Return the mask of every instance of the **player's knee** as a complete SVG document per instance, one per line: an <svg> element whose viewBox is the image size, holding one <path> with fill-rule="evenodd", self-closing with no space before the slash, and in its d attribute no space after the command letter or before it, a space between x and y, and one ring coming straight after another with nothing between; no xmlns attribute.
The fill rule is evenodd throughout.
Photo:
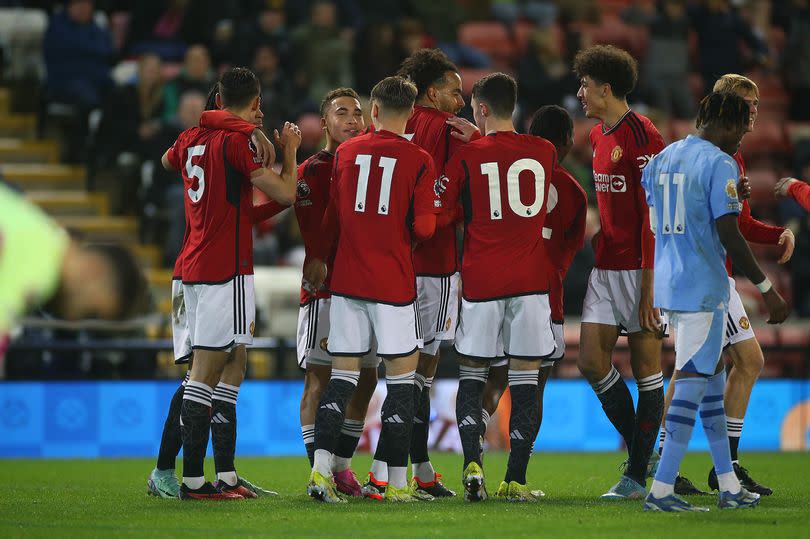
<svg viewBox="0 0 810 539"><path fill-rule="evenodd" d="M744 351L735 355L733 364L736 369L747 378L752 379L758 378L764 367L764 358L759 346L747 346Z"/></svg>

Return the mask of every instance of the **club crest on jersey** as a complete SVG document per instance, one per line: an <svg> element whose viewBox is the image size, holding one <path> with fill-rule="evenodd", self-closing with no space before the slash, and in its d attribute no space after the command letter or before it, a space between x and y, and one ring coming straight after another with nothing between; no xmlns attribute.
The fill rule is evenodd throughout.
<svg viewBox="0 0 810 539"><path fill-rule="evenodd" d="M611 152L611 161L615 163L619 161L621 158L623 154L622 148L618 145L616 146L615 146Z"/></svg>
<svg viewBox="0 0 810 539"><path fill-rule="evenodd" d="M252 336L254 335L255 329L255 322L253 321L252 320L249 327L250 335Z"/></svg>
<svg viewBox="0 0 810 539"><path fill-rule="evenodd" d="M445 331L449 331L450 327L451 327L452 319L449 317L448 317L445 324Z"/></svg>
<svg viewBox="0 0 810 539"><path fill-rule="evenodd" d="M732 179L728 179L726 187L726 192L729 198L737 199L738 196L735 181Z"/></svg>
<svg viewBox="0 0 810 539"><path fill-rule="evenodd" d="M297 182L296 196L300 199L309 197L311 190L307 183L303 179Z"/></svg>
<svg viewBox="0 0 810 539"><path fill-rule="evenodd" d="M739 323L740 327L744 330L748 330L750 327L750 322L748 318L744 316L739 319Z"/></svg>
<svg viewBox="0 0 810 539"><path fill-rule="evenodd" d="M328 343L328 338L322 338L320 341L319 346L322 351L327 351Z"/></svg>
<svg viewBox="0 0 810 539"><path fill-rule="evenodd" d="M437 197L441 197L447 189L447 185L450 180L444 175L434 181L434 193Z"/></svg>

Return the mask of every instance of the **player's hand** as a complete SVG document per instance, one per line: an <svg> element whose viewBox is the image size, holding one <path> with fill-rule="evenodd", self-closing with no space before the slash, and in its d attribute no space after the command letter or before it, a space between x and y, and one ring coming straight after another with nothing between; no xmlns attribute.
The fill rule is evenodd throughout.
<svg viewBox="0 0 810 539"><path fill-rule="evenodd" d="M749 178L746 176L741 176L737 185L738 199L742 201L750 198L751 194L751 184Z"/></svg>
<svg viewBox="0 0 810 539"><path fill-rule="evenodd" d="M289 122L285 122L280 135L277 129L274 132L276 143L285 149L289 147L296 149L300 146L302 139L300 130L296 124Z"/></svg>
<svg viewBox="0 0 810 539"><path fill-rule="evenodd" d="M778 292L773 287L762 295L769 313L768 324L778 324L783 322L787 317L789 313L789 309L787 304Z"/></svg>
<svg viewBox="0 0 810 539"><path fill-rule="evenodd" d="M454 128L451 132L451 136L452 136L464 142L469 142L476 132L479 132L478 127L474 124L463 118L462 118L456 116L446 119L446 123L450 125Z"/></svg>
<svg viewBox="0 0 810 539"><path fill-rule="evenodd" d="M790 229L785 229L783 233L780 236L778 243L779 246L784 248L782 255L778 261L779 264L784 264L790 260L794 251L795 245L795 237L793 233Z"/></svg>
<svg viewBox="0 0 810 539"><path fill-rule="evenodd" d="M776 198L784 197L788 197L788 191L790 187L793 183L799 181L794 178L790 177L786 177L779 180L776 185L774 189L774 194Z"/></svg>
<svg viewBox="0 0 810 539"><path fill-rule="evenodd" d="M256 156L261 160L263 167L268 168L272 165L275 160L275 150L274 146L262 130L258 128L253 130L251 137L251 141L256 148Z"/></svg>
<svg viewBox="0 0 810 539"><path fill-rule="evenodd" d="M660 309L654 308L653 305L652 297L646 297L643 295L640 302L639 309L639 313L640 325L644 330L655 333L660 333L662 329Z"/></svg>
<svg viewBox="0 0 810 539"><path fill-rule="evenodd" d="M327 275L327 268L324 262L317 258L313 258L303 267L303 281L302 286L311 293L315 293L320 290L324 283Z"/></svg>

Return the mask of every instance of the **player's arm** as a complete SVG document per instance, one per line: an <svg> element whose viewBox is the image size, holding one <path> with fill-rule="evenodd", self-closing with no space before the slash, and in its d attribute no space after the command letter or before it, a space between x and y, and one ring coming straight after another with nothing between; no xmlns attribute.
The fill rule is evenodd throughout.
<svg viewBox="0 0 810 539"><path fill-rule="evenodd" d="M576 189L577 199L576 203L578 208L571 221L566 228L566 232L564 235L564 246L565 258L561 261L560 266L561 271L566 274L576 254L584 246L585 229L587 213L587 199L585 194Z"/></svg>
<svg viewBox="0 0 810 539"><path fill-rule="evenodd" d="M324 262L333 251L338 237L338 227L337 204L334 187L333 194L324 213L320 227L320 233L313 243L310 261L303 268L303 286L314 293L323 286L327 276L327 266Z"/></svg>
<svg viewBox="0 0 810 539"><path fill-rule="evenodd" d="M282 204L292 205L295 201L297 173L296 154L301 141L300 131L296 125L286 121L280 136L276 132L276 138L282 148L283 163L280 175L269 168L261 168L254 171L251 175L251 183L273 199Z"/></svg>
<svg viewBox="0 0 810 539"><path fill-rule="evenodd" d="M275 148L271 142L261 129L261 120L259 119L254 123L249 122L225 110L209 110L202 113L199 123L201 127L211 129L219 129L229 131L242 133L248 137L256 148L256 154L258 159L260 159L264 167L268 167L272 165L275 160Z"/></svg>
<svg viewBox="0 0 810 539"><path fill-rule="evenodd" d="M655 238L651 221L651 213L647 201L647 196L643 178L644 169L649 166L649 162L645 162L640 167L640 172L638 176L640 185L635 192L635 198L636 210L642 219L641 234L641 253L642 263L639 310L640 325L648 331L659 331L661 326L660 319L660 311L654 307L654 264ZM659 132L649 133L650 141L646 147L640 150L641 155L656 155L663 150L664 144Z"/></svg>
<svg viewBox="0 0 810 539"><path fill-rule="evenodd" d="M161 163L164 169L168 171L180 171L180 157L178 154L177 145L176 141L170 148L165 151L161 158Z"/></svg>
<svg viewBox="0 0 810 539"><path fill-rule="evenodd" d="M780 179L774 190L776 198L785 197L791 197L806 210L810 212L810 185L807 184L795 178L788 177Z"/></svg>
<svg viewBox="0 0 810 539"><path fill-rule="evenodd" d="M747 241L755 243L773 245L784 246L784 250L778 262L782 265L791 259L795 246L795 238L792 231L785 228L766 224L754 218L751 213L747 200L743 200L743 204L739 219L739 227L743 236Z"/></svg>
<svg viewBox="0 0 810 539"><path fill-rule="evenodd" d="M291 206L282 204L274 200L272 200L252 207L251 219L254 224L262 222L271 218L288 208Z"/></svg>
<svg viewBox="0 0 810 539"><path fill-rule="evenodd" d="M461 145L478 139L482 136L478 127L474 124L463 118L454 116L447 119L446 123L453 128L448 135L453 138L450 142L450 150L448 153L448 157L452 156L453 152Z"/></svg>

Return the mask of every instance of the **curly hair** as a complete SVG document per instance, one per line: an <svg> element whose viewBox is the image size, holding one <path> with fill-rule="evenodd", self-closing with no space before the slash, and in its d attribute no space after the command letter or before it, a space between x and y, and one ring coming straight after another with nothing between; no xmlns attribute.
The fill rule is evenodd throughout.
<svg viewBox="0 0 810 539"><path fill-rule="evenodd" d="M354 89L347 87L341 87L329 91L325 96L320 105L320 113L321 117L325 117L328 106L334 100L341 97L348 97L360 101L360 97Z"/></svg>
<svg viewBox="0 0 810 539"><path fill-rule="evenodd" d="M396 74L408 79L416 85L418 91L417 99L423 97L430 86L440 86L444 84L444 77L446 72L450 71L458 73L458 68L440 49L420 49L404 60Z"/></svg>
<svg viewBox="0 0 810 539"><path fill-rule="evenodd" d="M745 100L734 93L722 92L713 92L701 100L698 115L696 121L696 127L700 129L713 126L729 129L734 129L743 126L747 126L749 121L749 107Z"/></svg>
<svg viewBox="0 0 810 539"><path fill-rule="evenodd" d="M598 83L605 83L610 85L614 96L620 99L624 98L635 89L638 76L638 66L636 60L625 50L609 45L596 45L580 51L574 58L574 71L579 79L588 76Z"/></svg>

